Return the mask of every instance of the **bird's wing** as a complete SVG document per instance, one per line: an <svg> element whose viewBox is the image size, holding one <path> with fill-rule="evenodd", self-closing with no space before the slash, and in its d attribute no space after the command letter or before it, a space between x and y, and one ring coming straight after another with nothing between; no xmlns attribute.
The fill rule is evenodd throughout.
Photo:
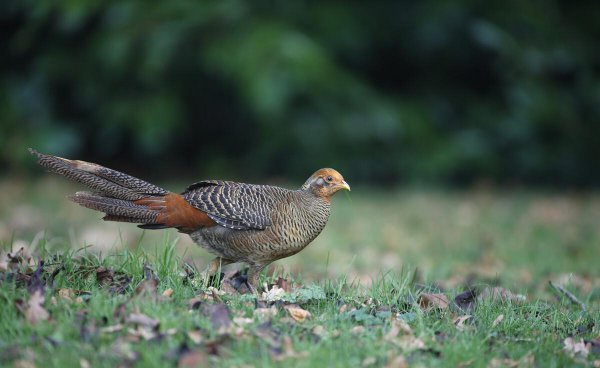
<svg viewBox="0 0 600 368"><path fill-rule="evenodd" d="M274 202L270 192L280 188L224 181L208 180L192 184L182 194L185 200L194 207L204 212L219 225L229 228L241 230L254 229L262 230L272 224L270 215Z"/></svg>

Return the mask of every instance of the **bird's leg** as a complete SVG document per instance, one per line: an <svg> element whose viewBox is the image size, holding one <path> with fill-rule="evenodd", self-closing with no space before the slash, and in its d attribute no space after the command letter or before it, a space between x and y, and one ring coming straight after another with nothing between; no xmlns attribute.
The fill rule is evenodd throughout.
<svg viewBox="0 0 600 368"><path fill-rule="evenodd" d="M215 257L210 263L205 272L203 276L206 281L208 281L209 277L214 275L218 272L221 267L235 262L233 260L227 259L220 257Z"/></svg>
<svg viewBox="0 0 600 368"><path fill-rule="evenodd" d="M253 294L258 295L258 288L260 287L259 283L259 279L260 273L266 265L250 265L250 266L247 277L247 284L250 290Z"/></svg>

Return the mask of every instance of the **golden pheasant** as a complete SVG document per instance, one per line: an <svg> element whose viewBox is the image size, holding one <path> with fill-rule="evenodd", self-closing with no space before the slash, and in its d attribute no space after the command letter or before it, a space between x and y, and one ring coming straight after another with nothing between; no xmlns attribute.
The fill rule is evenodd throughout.
<svg viewBox="0 0 600 368"><path fill-rule="evenodd" d="M332 196L341 189L350 191L350 187L336 170L328 168L318 170L296 191L273 186L249 184L217 180L206 180L192 184L180 195L126 174L92 163L46 155L30 149L37 158L40 165L54 172L87 186L94 192L78 192L68 198L85 207L105 213L104 220L137 223L140 228L147 229L175 228L191 237L200 246L217 256L208 268L213 272L217 270L220 264L243 262L249 265L248 281L252 290L256 291L260 271L273 261L293 255L302 250L318 236L328 221Z"/></svg>

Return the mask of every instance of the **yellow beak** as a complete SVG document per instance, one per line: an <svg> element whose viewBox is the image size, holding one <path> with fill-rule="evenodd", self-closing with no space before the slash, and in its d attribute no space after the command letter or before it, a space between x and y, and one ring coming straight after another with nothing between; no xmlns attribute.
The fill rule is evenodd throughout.
<svg viewBox="0 0 600 368"><path fill-rule="evenodd" d="M351 189L348 183L344 181L341 181L343 182L339 185L343 188L341 189L347 189L345 190L351 191Z"/></svg>

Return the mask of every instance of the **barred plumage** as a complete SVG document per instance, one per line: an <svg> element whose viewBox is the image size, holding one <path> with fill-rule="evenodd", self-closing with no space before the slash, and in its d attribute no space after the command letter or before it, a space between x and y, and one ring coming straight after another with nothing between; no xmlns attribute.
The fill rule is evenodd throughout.
<svg viewBox="0 0 600 368"><path fill-rule="evenodd" d="M89 162L66 159L29 150L37 157L40 164L50 170L87 186L95 192L78 192L69 198L82 206L106 213L104 220L139 223L142 228L155 229L172 227L190 235L194 241L217 256L211 265L212 270L219 264L245 262L250 266L249 283L252 287L257 285L259 271L275 260L293 255L301 250L317 237L325 226L329 217L331 197L341 189L351 190L338 172L332 169L322 169L315 172L298 191L277 187L216 180L201 181L191 185L180 195L165 190L147 182L117 171Z"/></svg>

